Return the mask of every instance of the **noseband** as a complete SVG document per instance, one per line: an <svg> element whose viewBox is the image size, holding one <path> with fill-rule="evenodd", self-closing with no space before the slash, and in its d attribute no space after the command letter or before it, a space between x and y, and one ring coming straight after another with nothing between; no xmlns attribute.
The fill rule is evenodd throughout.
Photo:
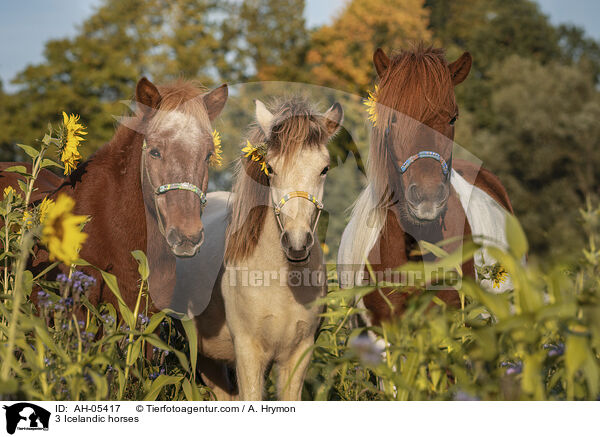
<svg viewBox="0 0 600 437"><path fill-rule="evenodd" d="M206 195L199 187L189 182L182 182L163 184L156 188L154 186L150 177L148 168L145 162L145 153L147 149L147 144L144 138L142 148L141 173L142 186L145 177L147 179L149 184L152 189L159 230L164 237L165 235L165 231L160 212L158 208L158 196L166 193L170 191L180 190L189 191L195 194L199 197L202 209L206 204L207 200Z"/></svg>
<svg viewBox="0 0 600 437"><path fill-rule="evenodd" d="M315 231L323 208L323 203L316 198L316 196L304 191L294 191L284 195L280 200L274 207L274 213L282 235L283 235L284 229L280 216L282 207L292 198L302 198L307 200L313 203L317 209L317 215L312 226L312 235Z"/></svg>
<svg viewBox="0 0 600 437"><path fill-rule="evenodd" d="M450 157L448 164L444 159L439 153L431 151L422 151L407 158L404 162L399 168L399 172L403 175L414 162L422 158L428 158L436 160L440 163L442 174L447 178L449 177L452 166L452 153ZM389 126L385 131L385 139L386 149L391 150L389 146Z"/></svg>
<svg viewBox="0 0 600 437"><path fill-rule="evenodd" d="M424 158L431 158L436 160L440 163L443 175L447 177L449 173L449 166L439 153L431 151L422 151L414 155L413 155L406 160L399 169L401 174L404 174L408 169L410 165L419 159Z"/></svg>

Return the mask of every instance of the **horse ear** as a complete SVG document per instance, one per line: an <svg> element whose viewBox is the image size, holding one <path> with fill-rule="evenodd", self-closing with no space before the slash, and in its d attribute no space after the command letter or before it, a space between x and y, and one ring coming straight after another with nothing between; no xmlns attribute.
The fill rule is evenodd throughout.
<svg viewBox="0 0 600 437"><path fill-rule="evenodd" d="M273 119L273 115L266 107L262 101L255 99L256 111L256 117L257 121L263 132L268 137L271 127L271 123Z"/></svg>
<svg viewBox="0 0 600 437"><path fill-rule="evenodd" d="M150 81L146 77L142 77L138 82L136 88L136 101L141 104L140 108L142 112L146 113L153 109L157 109L161 99L160 94L156 86Z"/></svg>
<svg viewBox="0 0 600 437"><path fill-rule="evenodd" d="M451 73L452 81L453 85L455 86L461 83L465 80L469 73L471 68L472 62L472 58L469 52L464 52L457 60L449 64L449 69Z"/></svg>
<svg viewBox="0 0 600 437"><path fill-rule="evenodd" d="M326 127L329 134L331 137L338 130L341 125L344 115L342 107L338 102L335 102L327 111L323 116L325 120Z"/></svg>
<svg viewBox="0 0 600 437"><path fill-rule="evenodd" d="M206 107L209 119L212 122L221 112L224 107L228 97L228 88L227 84L223 84L203 96L203 100Z"/></svg>
<svg viewBox="0 0 600 437"><path fill-rule="evenodd" d="M380 78L384 75L390 63L390 59L388 57L381 48L377 48L373 56L373 60L377 73Z"/></svg>

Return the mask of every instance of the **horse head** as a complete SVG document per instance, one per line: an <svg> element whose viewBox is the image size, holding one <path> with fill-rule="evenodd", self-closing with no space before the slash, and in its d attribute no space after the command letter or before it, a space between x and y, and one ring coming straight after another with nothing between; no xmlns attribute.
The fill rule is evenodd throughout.
<svg viewBox="0 0 600 437"><path fill-rule="evenodd" d="M211 124L221 111L226 103L228 92L226 84L208 92L190 82L180 81L158 87L143 77L137 84L136 97L144 137L141 160L141 171L146 209L156 220L158 227L174 255L182 257L194 256L204 239L204 232L201 217L206 198L205 194L208 183L208 168L212 158L216 152Z"/></svg>
<svg viewBox="0 0 600 437"><path fill-rule="evenodd" d="M373 172L380 180L382 195L386 188L396 198L392 201L398 204L403 218L411 224L423 225L440 219L446 210L450 191L450 180L454 134L454 125L458 117L458 109L453 88L467 78L471 65L471 55L465 52L456 62L447 63L442 50L430 48L420 48L413 51L403 52L390 60L380 48L374 54L374 62L380 81L377 97L377 124L374 135Z"/></svg>

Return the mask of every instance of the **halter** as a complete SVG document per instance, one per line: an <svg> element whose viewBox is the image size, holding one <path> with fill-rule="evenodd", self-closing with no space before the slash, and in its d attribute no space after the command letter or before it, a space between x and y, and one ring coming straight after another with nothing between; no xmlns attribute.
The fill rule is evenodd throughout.
<svg viewBox="0 0 600 437"><path fill-rule="evenodd" d="M440 163L443 175L447 177L449 173L449 166L439 153L431 151L423 151L411 156L404 162L400 168L401 174L404 174L412 163L422 158L431 158L436 160Z"/></svg>
<svg viewBox="0 0 600 437"><path fill-rule="evenodd" d="M281 232L283 236L284 230L280 215L282 207L292 198L302 198L307 200L313 203L317 209L317 215L312 226L311 232L314 234L322 211L324 206L322 202L317 199L316 196L304 191L294 191L284 195L280 200L274 207L274 213Z"/></svg>
<svg viewBox="0 0 600 437"><path fill-rule="evenodd" d="M447 178L449 177L452 166L452 153L450 157L448 164L444 159L439 153L431 151L422 151L407 158L404 162L399 168L400 173L404 174L413 163L418 160L422 158L430 158L435 160L440 163L442 174ZM389 131L389 126L385 130L385 135L384 140L387 148L389 149L388 145Z"/></svg>
<svg viewBox="0 0 600 437"><path fill-rule="evenodd" d="M206 195L199 187L189 182L183 182L164 184L155 189L149 174L148 168L145 164L145 152L147 149L147 144L144 138L142 147L141 176L142 184L143 186L144 177L147 178L149 184L152 189L159 230L164 237L165 235L164 227L160 212L158 208L158 196L166 193L170 191L180 190L189 191L195 194L199 197L202 209L206 204L207 200Z"/></svg>

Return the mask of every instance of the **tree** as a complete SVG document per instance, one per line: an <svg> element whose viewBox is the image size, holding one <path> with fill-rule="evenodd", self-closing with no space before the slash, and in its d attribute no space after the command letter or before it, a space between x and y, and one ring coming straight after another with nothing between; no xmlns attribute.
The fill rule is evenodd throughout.
<svg viewBox="0 0 600 437"><path fill-rule="evenodd" d="M48 41L44 53L44 62L27 68L18 74L14 82L22 87L11 99L14 112L12 118L0 124L0 142L4 149L10 150L15 141L32 142L44 130L48 121L59 120L60 111L79 113L89 132L86 152L90 153L110 138L114 132L114 116L122 114L127 108L119 101L131 98L136 83L142 75L147 75L160 82L185 74L189 78L199 79L209 86L215 81L216 55L221 44L217 40L219 22L214 16L225 6L217 1L163 0L106 0L92 16L84 22L75 38Z"/></svg>
<svg viewBox="0 0 600 437"><path fill-rule="evenodd" d="M496 173L507 188L517 215L523 224L531 244L532 254L561 258L577 253L583 242L583 232L578 224L579 208L583 207L586 197L590 195L597 200L600 193L600 154L596 153L600 146L600 126L597 122L600 116L600 95L591 74L576 67L554 63L546 64L514 55L507 58L491 72L490 85L492 90L490 114L493 124L487 128L474 131L469 148L483 160L483 164Z"/></svg>
<svg viewBox="0 0 600 437"><path fill-rule="evenodd" d="M305 0L247 0L240 3L228 22L224 24L229 27L229 34L235 34L235 44L231 44L231 49L233 53L233 64L238 64L236 80L241 82L251 80L274 80L305 81L306 72L303 66L309 42L309 36L303 15Z"/></svg>
<svg viewBox="0 0 600 437"><path fill-rule="evenodd" d="M372 57L376 47L382 47L387 51L404 48L412 41L430 41L431 33L428 29L428 13L422 0L352 0L330 26L326 25L313 32L311 46L307 56L307 60L311 75L311 82L363 95L372 86L375 76L372 64Z"/></svg>

